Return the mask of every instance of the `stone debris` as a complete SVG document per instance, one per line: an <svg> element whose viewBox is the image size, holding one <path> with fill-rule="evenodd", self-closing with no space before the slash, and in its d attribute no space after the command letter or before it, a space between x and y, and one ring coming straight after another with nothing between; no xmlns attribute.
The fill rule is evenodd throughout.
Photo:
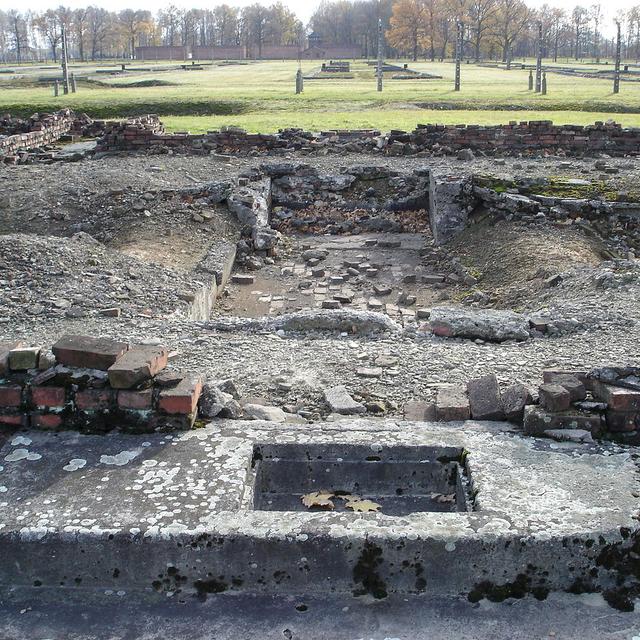
<svg viewBox="0 0 640 640"><path fill-rule="evenodd" d="M345 415L352 415L366 413L366 407L361 403L355 401L344 386L340 385L323 390L324 398L330 409L334 413Z"/></svg>
<svg viewBox="0 0 640 640"><path fill-rule="evenodd" d="M502 409L506 420L519 424L523 422L525 406L533 403L531 394L528 388L522 384L514 384L506 388L501 395L501 399Z"/></svg>
<svg viewBox="0 0 640 640"><path fill-rule="evenodd" d="M430 314L429 325L433 334L441 337L479 339L491 342L502 342L510 340L523 341L529 339L528 322L523 315L508 311L490 310L476 310L465 308L433 307Z"/></svg>
<svg viewBox="0 0 640 640"><path fill-rule="evenodd" d="M477 379L471 380L467 384L467 393L469 401L471 417L478 420L500 420L504 419L504 413L497 379L494 374L490 374Z"/></svg>
<svg viewBox="0 0 640 640"><path fill-rule="evenodd" d="M564 411L569 409L571 402L571 394L565 387L560 384L544 384L539 387L539 392L540 404L546 409L553 412Z"/></svg>
<svg viewBox="0 0 640 640"><path fill-rule="evenodd" d="M3 276L0 280L0 298L3 302L0 317L7 319L39 318L43 321L65 317L88 317L100 315L102 309L118 306L123 317L134 317L141 314L167 317L177 312L188 318L192 306L179 297L179 292L190 291L196 293L200 288L188 274L171 270L154 263L139 260L108 248L82 233L69 238L15 235L0 235L0 256L2 256ZM62 299L75 301L73 307L65 308L58 303Z"/></svg>
<svg viewBox="0 0 640 640"><path fill-rule="evenodd" d="M463 421L470 419L470 408L469 399L467 395L466 386L460 385L447 384L439 387L437 391L436 400L436 419L439 421Z"/></svg>
<svg viewBox="0 0 640 640"><path fill-rule="evenodd" d="M287 421L287 415L280 407L259 405L260 404L246 404L243 406L244 414L247 418L255 420L263 420L271 422L283 423Z"/></svg>

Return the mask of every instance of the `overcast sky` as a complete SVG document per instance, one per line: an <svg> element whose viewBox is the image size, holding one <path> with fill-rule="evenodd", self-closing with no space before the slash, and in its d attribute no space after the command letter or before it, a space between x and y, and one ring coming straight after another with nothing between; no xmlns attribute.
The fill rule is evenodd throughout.
<svg viewBox="0 0 640 640"><path fill-rule="evenodd" d="M159 8L173 4L179 7L190 8L210 8L218 4L223 4L223 1L180 0L118 0L29 0L26 5L16 0L0 0L0 8L5 9L13 8L22 9L28 8L37 11L62 5L74 8L86 6L91 3L112 10L119 10L127 8L147 9L156 12ZM308 21L320 0L283 0L304 22ZM588 6L594 4L596 0L526 0L530 6L540 6L545 3L568 9L572 9L577 4ZM621 9L627 9L639 0L600 0L603 11L610 22L615 12ZM227 3L236 6L243 6L252 4L257 0L227 0ZM270 0L263 0L263 4L271 4Z"/></svg>

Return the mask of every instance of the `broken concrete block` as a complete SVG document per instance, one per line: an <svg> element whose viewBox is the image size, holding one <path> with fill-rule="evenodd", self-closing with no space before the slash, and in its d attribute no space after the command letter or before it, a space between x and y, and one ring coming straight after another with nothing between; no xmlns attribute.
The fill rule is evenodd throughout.
<svg viewBox="0 0 640 640"><path fill-rule="evenodd" d="M12 350L25 346L22 341L13 341L9 342L0 343L0 376L1 376L9 371L9 355Z"/></svg>
<svg viewBox="0 0 640 640"><path fill-rule="evenodd" d="M551 412L537 405L530 405L525 408L523 425L525 434L534 435L542 435L545 431L553 429L581 429L586 430L594 435L598 435L602 430L602 419L599 413L597 414L573 410L561 412Z"/></svg>
<svg viewBox="0 0 640 640"><path fill-rule="evenodd" d="M471 417L478 420L501 420L505 417L502 407L498 382L495 374L490 374L476 379L470 380L467 385L467 392L469 401Z"/></svg>
<svg viewBox="0 0 640 640"><path fill-rule="evenodd" d="M324 390L324 397L332 412L344 415L362 414L366 412L365 406L353 399L344 386L340 385Z"/></svg>
<svg viewBox="0 0 640 640"><path fill-rule="evenodd" d="M470 419L470 410L469 401L466 391L466 386L462 385L447 385L439 388L436 397L436 419L439 421L458 421Z"/></svg>
<svg viewBox="0 0 640 640"><path fill-rule="evenodd" d="M115 389L130 389L150 379L165 368L168 362L168 349L158 346L137 346L127 352L114 364L108 369L109 383Z"/></svg>
<svg viewBox="0 0 640 640"><path fill-rule="evenodd" d="M593 443L593 439L592 435L589 431L580 429L551 429L545 431L542 435L549 437L560 442L564 441L580 443Z"/></svg>
<svg viewBox="0 0 640 640"><path fill-rule="evenodd" d="M640 391L605 384L595 379L592 384L592 391L595 398L607 404L610 410L624 412L640 412Z"/></svg>
<svg viewBox="0 0 640 640"><path fill-rule="evenodd" d="M40 347L18 347L13 349L9 353L9 366L11 370L20 371L37 368L39 356L41 351Z"/></svg>
<svg viewBox="0 0 640 640"><path fill-rule="evenodd" d="M87 336L68 335L63 337L53 345L52 350L56 357L58 363L73 367L95 369L106 371L110 367L128 350L128 344L106 338L95 338Z"/></svg>
<svg viewBox="0 0 640 640"><path fill-rule="evenodd" d="M509 311L495 310L479 310L460 307L453 308L445 307L433 307L431 311L429 326L436 336L480 339L493 342L501 342L509 340L523 341L529 339L528 322L523 315Z"/></svg>
<svg viewBox="0 0 640 640"><path fill-rule="evenodd" d="M550 411L564 411L569 409L571 402L570 393L564 387L557 384L544 384L539 387L539 397L541 406Z"/></svg>
<svg viewBox="0 0 640 640"><path fill-rule="evenodd" d="M246 404L243 408L246 417L250 419L261 420L273 422L282 423L286 421L287 417L285 413L281 408L273 406L267 406L256 404Z"/></svg>
<svg viewBox="0 0 640 640"><path fill-rule="evenodd" d="M341 308L341 304L338 300L328 299L322 301L322 305L321 305L323 309L337 309Z"/></svg>
<svg viewBox="0 0 640 640"><path fill-rule="evenodd" d="M428 422L436 420L436 405L432 402L414 400L406 403L404 407L404 419L408 421Z"/></svg>
<svg viewBox="0 0 640 640"><path fill-rule="evenodd" d="M470 181L466 178L451 179L436 182L431 174L430 180L429 201L429 215L432 234L436 245L441 245L447 242L464 230L467 220L469 199L467 193Z"/></svg>
<svg viewBox="0 0 640 640"><path fill-rule="evenodd" d="M501 395L501 399L502 407L505 419L518 424L522 423L525 407L532 403L532 398L528 388L524 385L518 383L508 387Z"/></svg>

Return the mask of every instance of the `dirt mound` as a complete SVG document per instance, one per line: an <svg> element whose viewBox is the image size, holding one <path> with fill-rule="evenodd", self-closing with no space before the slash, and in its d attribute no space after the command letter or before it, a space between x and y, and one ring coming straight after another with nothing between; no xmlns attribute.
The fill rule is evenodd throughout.
<svg viewBox="0 0 640 640"><path fill-rule="evenodd" d="M482 223L470 226L448 246L454 256L458 257L471 274L479 279L478 288L487 294L495 305L510 308L526 306L537 299L540 291L549 287L553 276L580 266L590 267L600 264L606 256L606 249L603 243L575 229L546 226L535 226L512 222L503 221Z"/></svg>
<svg viewBox="0 0 640 640"><path fill-rule="evenodd" d="M198 292L199 284L179 272L168 269L130 257L106 247L85 233L79 233L70 238L51 237L20 234L0 236L0 298L3 302L1 311L2 321L32 317L49 318L61 317L78 318L101 314L104 309L119 308L123 316L169 317L177 312L187 317L189 310L189 300Z"/></svg>

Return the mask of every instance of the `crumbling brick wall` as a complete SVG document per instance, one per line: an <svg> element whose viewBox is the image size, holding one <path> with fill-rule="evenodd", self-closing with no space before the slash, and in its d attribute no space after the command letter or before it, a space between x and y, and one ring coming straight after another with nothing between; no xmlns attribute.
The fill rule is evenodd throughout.
<svg viewBox="0 0 640 640"><path fill-rule="evenodd" d="M9 163L15 159L15 154L25 150L41 147L55 142L65 135L89 136L96 137L104 134L105 122L93 120L85 114L77 114L67 108L54 113L35 114L28 119L24 120L4 116L0 121L0 131L5 131L5 137L0 137L0 158Z"/></svg>
<svg viewBox="0 0 640 640"><path fill-rule="evenodd" d="M492 126L466 125L420 125L412 132L394 130L385 136L374 130L323 131L318 133L305 132L299 129L285 129L275 134L255 134L233 127L201 134L175 133L166 135L156 115L117 123L110 123L98 146L100 151L128 151L167 148L189 153L206 153L213 150L246 153L254 151L291 150L316 151L320 150L377 153L389 155L411 155L424 152L435 155L456 153L462 149L470 149L492 155L555 153L577 156L605 153L615 156L640 155L640 128L622 128L619 124L597 122L593 125L553 125L551 121L534 121Z"/></svg>

